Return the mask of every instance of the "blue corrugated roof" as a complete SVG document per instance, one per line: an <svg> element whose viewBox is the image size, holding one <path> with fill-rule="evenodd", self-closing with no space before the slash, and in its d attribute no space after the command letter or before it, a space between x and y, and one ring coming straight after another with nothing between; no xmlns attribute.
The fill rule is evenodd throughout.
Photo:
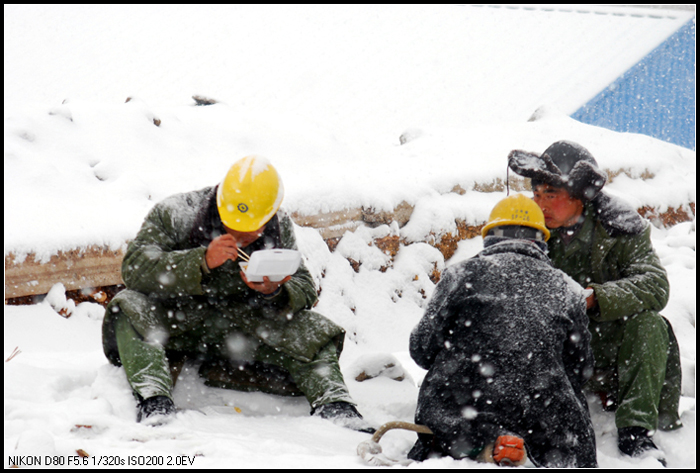
<svg viewBox="0 0 700 473"><path fill-rule="evenodd" d="M622 132L641 133L695 150L696 143L695 122L695 17L674 34L585 105L573 114L572 118L588 124L599 126Z"/></svg>

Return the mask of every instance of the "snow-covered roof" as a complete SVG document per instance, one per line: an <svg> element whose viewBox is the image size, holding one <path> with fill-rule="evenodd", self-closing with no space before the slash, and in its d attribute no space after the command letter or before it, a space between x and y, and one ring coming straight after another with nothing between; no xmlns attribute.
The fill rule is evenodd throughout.
<svg viewBox="0 0 700 473"><path fill-rule="evenodd" d="M641 133L694 150L696 141L695 104L696 72L695 57L696 53L695 18L693 18L635 65L610 84L594 98L570 116L581 122L622 132Z"/></svg>
<svg viewBox="0 0 700 473"><path fill-rule="evenodd" d="M235 107L294 115L329 127L397 133L406 127L443 126L459 127L501 120L525 120L538 107L546 103L571 114L695 15L694 11L594 5L540 5L240 6L196 5L171 6L41 5L5 5L5 110L12 103L34 101L58 104L65 99L118 102L135 95L153 106L189 102L192 94L206 94Z"/></svg>

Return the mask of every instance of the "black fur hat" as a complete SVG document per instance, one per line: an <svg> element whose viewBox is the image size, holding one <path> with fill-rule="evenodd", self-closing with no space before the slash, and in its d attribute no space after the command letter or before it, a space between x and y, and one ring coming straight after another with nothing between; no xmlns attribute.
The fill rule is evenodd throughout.
<svg viewBox="0 0 700 473"><path fill-rule="evenodd" d="M558 141L547 148L540 157L536 154L518 150L511 151L508 158L508 165L516 173L521 176L531 178L533 188L538 184L544 183L557 187L565 188L572 196L583 201L592 201L603 187L607 179L606 173L599 169L596 161L588 150L578 144L568 141Z"/></svg>

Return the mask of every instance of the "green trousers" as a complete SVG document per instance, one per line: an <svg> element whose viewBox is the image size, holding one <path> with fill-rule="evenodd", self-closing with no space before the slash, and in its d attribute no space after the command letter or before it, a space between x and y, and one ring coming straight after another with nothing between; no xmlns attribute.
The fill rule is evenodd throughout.
<svg viewBox="0 0 700 473"><path fill-rule="evenodd" d="M135 291L125 290L108 305L103 326L103 344L107 357L114 364L123 366L134 393L144 399L160 395L172 398L175 365L186 358L203 362L199 373L205 373L213 386L245 390L257 389L278 394L304 394L314 410L321 405L339 401L353 403L343 379L338 362L342 333L321 316L310 311L295 315L297 325L319 321L314 327L308 327L309 338L317 347L302 346L299 337L287 343L284 339L290 332L296 334L297 327L289 328L292 317L269 310L264 314L243 304L226 303L226 307L201 301L178 302L177 306L152 299ZM275 376L257 376L257 382L270 378L271 386L261 386L242 381L240 376L227 376L226 372L235 374L237 366L246 369L264 366L276 367ZM291 389L286 388L279 374L291 381Z"/></svg>
<svg viewBox="0 0 700 473"><path fill-rule="evenodd" d="M589 328L592 335L591 343L595 358L595 372L587 387L590 391L610 393L617 400L616 419L617 428L637 426L652 430L674 430L682 426L678 413L681 390L681 371L679 347L672 329L667 320L655 312L646 311L624 320L601 323L591 322Z"/></svg>

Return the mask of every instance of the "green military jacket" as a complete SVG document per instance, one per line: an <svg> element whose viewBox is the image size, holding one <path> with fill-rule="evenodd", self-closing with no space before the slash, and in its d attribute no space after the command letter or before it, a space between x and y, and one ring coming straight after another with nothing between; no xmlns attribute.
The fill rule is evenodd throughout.
<svg viewBox="0 0 700 473"><path fill-rule="evenodd" d="M659 312L667 304L669 296L669 284L666 272L652 246L651 239L651 226L632 209L623 207L602 192L594 201L586 204L584 211L585 219L582 226L567 246L559 231L553 231L548 244L550 257L555 267L563 270L583 287L590 287L594 290L598 305L593 310L589 310L589 315L593 322L620 321L643 311Z"/></svg>
<svg viewBox="0 0 700 473"><path fill-rule="evenodd" d="M595 392L608 392L617 397L616 427L640 426L650 430L660 429L671 430L681 427L678 411L681 388L681 371L678 345L671 326L659 313L667 304L669 297L669 280L651 244L651 227L634 209L626 208L602 192L593 201L585 204L583 224L566 246L562 237L563 228L553 231L548 243L553 264L567 273L583 287L590 287L595 291L597 305L589 311L591 339L597 373L589 382L589 389Z"/></svg>
<svg viewBox="0 0 700 473"><path fill-rule="evenodd" d="M129 244L122 263L122 276L127 288L147 296L157 309L132 311L128 315L133 326L141 334L147 333L157 325L166 325L171 336L185 336L213 313L224 313L226 318L251 335L265 334L263 342L302 361L310 361L318 350L330 341L334 341L339 353L342 348L343 329L321 315L309 310L317 302L317 294L313 280L304 263L278 293L270 297L252 290L245 284L240 275L239 261L229 260L217 268L208 269L204 262L208 243L225 232L219 217L215 202L216 186L173 196L157 204L149 213L135 239ZM297 249L292 220L281 210L267 225L261 237L243 250L248 253L268 247ZM129 291L124 291L122 299L129 297ZM162 320L164 312L170 318L166 321ZM114 302L119 303L119 294Z"/></svg>
<svg viewBox="0 0 700 473"><path fill-rule="evenodd" d="M230 260L218 268L208 271L203 263L208 243L225 231L216 213L212 211L215 188L211 187L197 191L173 196L156 205L147 216L137 236L129 245L122 263L122 277L128 288L160 298L168 298L186 296L206 296L248 298L251 290L246 286L241 277L238 262ZM290 309L294 312L313 306L317 299L314 283L303 263L289 282L284 285ZM259 241L250 245L251 252L268 244L283 248L297 249L291 219L282 212L278 212ZM275 243L274 227L276 219L280 239Z"/></svg>

